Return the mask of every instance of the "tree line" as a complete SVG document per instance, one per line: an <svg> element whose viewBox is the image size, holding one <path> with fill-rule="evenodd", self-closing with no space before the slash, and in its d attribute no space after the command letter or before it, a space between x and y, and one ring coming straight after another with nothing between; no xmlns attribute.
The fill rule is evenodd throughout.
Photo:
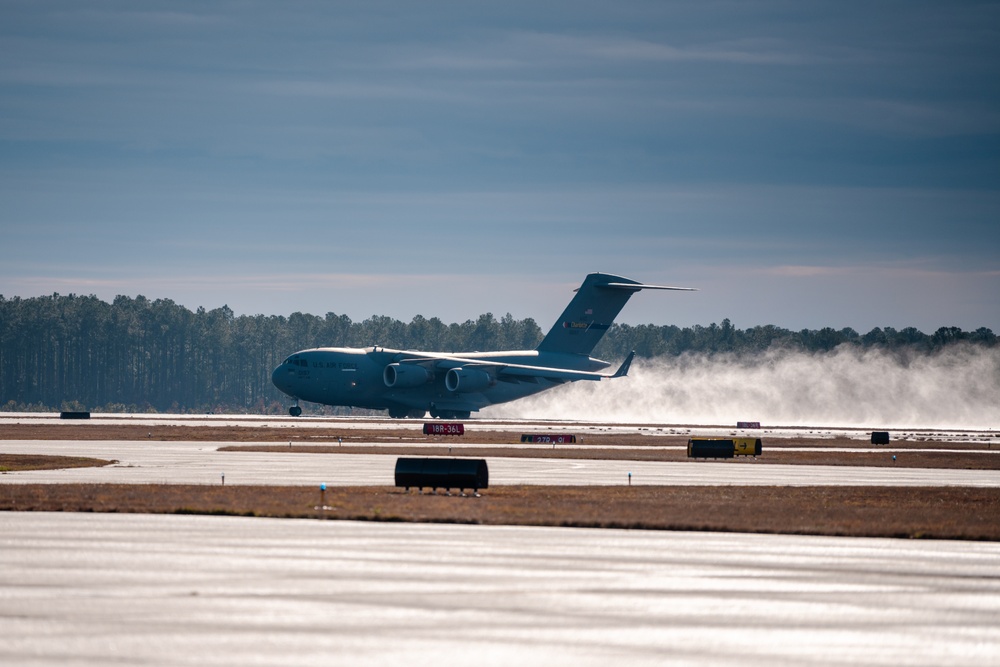
<svg viewBox="0 0 1000 667"><path fill-rule="evenodd" d="M294 312L291 316L236 315L227 307L192 311L167 299L118 296L110 304L93 296L55 295L30 298L0 298L0 409L9 411L90 410L106 412L219 412L284 413L287 401L270 382L270 373L287 355L302 349L327 346L350 347L383 346L392 348L455 352L535 348L545 334L533 319L516 320L508 313L498 320L491 312L460 324L446 324L438 318L415 317L408 323L381 315L358 322L332 312L322 316ZM770 325L738 330L727 318L720 324L690 327L614 324L593 354L615 363L633 349L639 357L691 354L759 354L775 347L823 353L844 344L921 354L959 343L994 347L998 337L987 327L968 332L955 327L943 327L929 335L914 329L877 328L863 335L849 328L791 331Z"/></svg>

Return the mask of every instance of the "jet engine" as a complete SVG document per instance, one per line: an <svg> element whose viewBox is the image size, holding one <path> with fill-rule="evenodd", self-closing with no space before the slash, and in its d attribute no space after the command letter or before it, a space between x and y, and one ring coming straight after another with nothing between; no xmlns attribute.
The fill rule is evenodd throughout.
<svg viewBox="0 0 1000 667"><path fill-rule="evenodd" d="M383 379L386 386L390 388L402 388L419 386L430 382L433 378L432 373L422 366L413 364L405 364L393 363L386 366L383 372Z"/></svg>
<svg viewBox="0 0 1000 667"><path fill-rule="evenodd" d="M495 380L486 372L482 370L465 368L451 368L446 374L445 379L445 386L448 391L453 392L471 392L480 391L489 387L495 384Z"/></svg>

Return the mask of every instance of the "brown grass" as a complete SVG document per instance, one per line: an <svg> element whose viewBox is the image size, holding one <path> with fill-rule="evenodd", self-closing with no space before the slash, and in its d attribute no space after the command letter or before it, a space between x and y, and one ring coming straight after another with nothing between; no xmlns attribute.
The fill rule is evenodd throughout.
<svg viewBox="0 0 1000 667"><path fill-rule="evenodd" d="M687 461L686 452L666 447L686 447L688 437L683 435L661 435L589 433L582 438L582 443L599 449L578 449L540 444L522 448L510 448L503 445L519 444L520 433L491 430L488 425L470 425L464 437L423 436L420 424L405 424L389 429L346 429L337 427L205 426L70 423L48 424L24 423L0 426L0 439L53 440L208 441L259 443L284 443L269 449L266 445L246 446L249 450L324 453L374 453L390 455L455 455L483 457L573 458L646 461ZM735 459L732 463L919 467L924 468L1000 469L1000 455L983 454L991 448L987 442L957 443L937 440L893 441L888 448L907 451L893 455L864 441L847 438L764 438L763 457ZM498 447L465 447L465 441ZM816 451L792 452L788 448L816 448ZM871 448L867 452L847 452L838 450ZM358 443L380 443L375 448ZM719 436L727 436L729 432L721 428ZM222 448L236 452L240 446Z"/></svg>
<svg viewBox="0 0 1000 667"><path fill-rule="evenodd" d="M631 487L501 486L482 491L480 497L409 492L392 487L332 487L321 493L317 488L183 485L39 484L0 485L0 510L157 513L185 513L360 520L651 529L984 540L1000 540L1000 489L940 487L912 488L832 487L753 487L637 486Z"/></svg>
<svg viewBox="0 0 1000 667"><path fill-rule="evenodd" d="M179 425L156 425L136 423L97 424L86 421L47 423L26 422L0 425L0 439L75 440L134 440L249 442L280 442L298 444L334 444L341 438L344 443L371 442L395 443L416 441L443 444L471 441L482 444L514 444L520 442L520 432L495 430L488 424L467 423L465 436L424 436L421 423L406 422L386 429L327 426L296 426L294 420L289 420L289 426ZM661 429L635 427L634 432L616 433L595 431L577 432L581 444L641 447L656 447L686 444L688 436L681 434L664 434ZM766 433L760 432L766 448L796 446L810 443L830 447L870 447L867 439L836 437L769 438ZM924 437L920 440L893 440L890 446L894 448L925 448L930 447L960 450L989 449L988 442L954 442ZM732 429L720 428L717 437L732 437ZM573 432L569 427L558 432ZM528 427L525 432L536 432Z"/></svg>
<svg viewBox="0 0 1000 667"><path fill-rule="evenodd" d="M86 467L98 467L108 465L115 462L106 460L84 457L59 456L28 454L10 454L0 453L0 473L16 471L35 470L45 470Z"/></svg>

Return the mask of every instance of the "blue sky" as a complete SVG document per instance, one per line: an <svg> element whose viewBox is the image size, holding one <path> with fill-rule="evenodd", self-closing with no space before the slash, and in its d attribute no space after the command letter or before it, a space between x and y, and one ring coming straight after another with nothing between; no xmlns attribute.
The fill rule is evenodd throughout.
<svg viewBox="0 0 1000 667"><path fill-rule="evenodd" d="M192 308L228 305L238 314L339 313L358 321L379 313L408 321L416 314L460 322L488 311L551 324L587 272L605 271L652 283L700 287L697 293L642 293L626 307L620 322L690 325L732 320L739 328L769 323L793 329L831 327L1000 328L1000 4L964 2L504 2L6 2L0 4L0 289L4 297L67 293L168 298Z"/></svg>

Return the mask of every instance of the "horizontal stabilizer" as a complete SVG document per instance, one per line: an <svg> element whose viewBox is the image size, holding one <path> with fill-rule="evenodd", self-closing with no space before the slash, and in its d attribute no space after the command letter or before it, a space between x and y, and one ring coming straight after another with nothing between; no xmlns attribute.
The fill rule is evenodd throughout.
<svg viewBox="0 0 1000 667"><path fill-rule="evenodd" d="M628 290L633 292L643 289L654 289L680 291L698 291L698 288L653 285L626 283L610 283L603 285L599 285L599 287Z"/></svg>

